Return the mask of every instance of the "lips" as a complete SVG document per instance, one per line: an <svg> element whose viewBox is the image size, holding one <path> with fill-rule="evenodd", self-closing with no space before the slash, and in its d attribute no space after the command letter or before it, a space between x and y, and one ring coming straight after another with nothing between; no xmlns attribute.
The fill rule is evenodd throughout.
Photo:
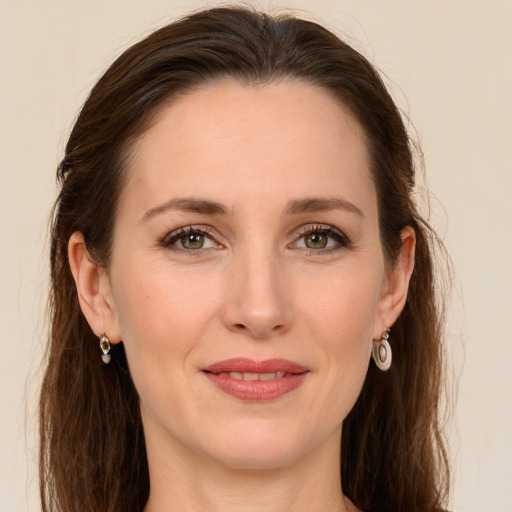
<svg viewBox="0 0 512 512"><path fill-rule="evenodd" d="M301 385L309 372L308 368L294 362L283 359L272 359L259 362L243 358L238 358L221 361L202 369L206 377L222 391L236 398L246 401L263 401L276 399L292 391Z"/></svg>

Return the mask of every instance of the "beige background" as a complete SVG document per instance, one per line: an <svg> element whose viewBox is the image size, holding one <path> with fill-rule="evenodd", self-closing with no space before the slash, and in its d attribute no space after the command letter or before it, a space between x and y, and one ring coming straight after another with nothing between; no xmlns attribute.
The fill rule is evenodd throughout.
<svg viewBox="0 0 512 512"><path fill-rule="evenodd" d="M264 7L284 6L305 9L319 20L339 30L386 73L397 100L413 120L426 155L427 179L433 194L432 221L444 237L455 263L456 277L447 339L455 373L461 373L458 404L450 436L451 454L454 465L453 508L463 512L512 511L512 199L512 1L425 0L291 1L258 3ZM75 116L89 89L111 60L142 35L191 9L215 2L157 1L0 0L0 412L0 512L39 511L37 495L37 406L35 397L40 375L41 351L45 336L44 302L47 283L47 218L55 194L54 171Z"/></svg>

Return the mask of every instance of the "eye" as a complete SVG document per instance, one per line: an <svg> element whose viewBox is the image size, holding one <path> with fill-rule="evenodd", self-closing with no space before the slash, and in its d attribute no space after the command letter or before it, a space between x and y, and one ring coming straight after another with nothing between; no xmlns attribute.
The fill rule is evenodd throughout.
<svg viewBox="0 0 512 512"><path fill-rule="evenodd" d="M327 247L329 241L329 237L324 233L313 233L304 237L305 246L311 249L322 249Z"/></svg>
<svg viewBox="0 0 512 512"><path fill-rule="evenodd" d="M183 227L170 233L161 241L161 245L166 248L178 251L196 251L215 248L221 248L220 244L216 243L212 235L207 228L202 228L189 226L187 227Z"/></svg>
<svg viewBox="0 0 512 512"><path fill-rule="evenodd" d="M320 224L316 225L310 225L302 227L299 231L300 238L297 239L292 245L293 248L305 249L309 249L311 253L322 253L350 246L350 241L347 236L337 229L332 226Z"/></svg>

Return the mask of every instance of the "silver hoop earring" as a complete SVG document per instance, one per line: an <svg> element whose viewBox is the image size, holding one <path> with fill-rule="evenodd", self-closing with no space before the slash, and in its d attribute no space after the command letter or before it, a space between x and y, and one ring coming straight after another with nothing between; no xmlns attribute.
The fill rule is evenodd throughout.
<svg viewBox="0 0 512 512"><path fill-rule="evenodd" d="M110 363L111 359L110 350L111 352L111 344L109 338L104 334L103 334L99 341L99 344L100 348L103 353L101 357L104 364L107 365Z"/></svg>
<svg viewBox="0 0 512 512"><path fill-rule="evenodd" d="M390 329L386 329L382 334L380 340L376 341L374 340L372 344L372 357L376 365L380 370L385 371L389 370L392 360L392 352L391 347L388 340L390 333Z"/></svg>

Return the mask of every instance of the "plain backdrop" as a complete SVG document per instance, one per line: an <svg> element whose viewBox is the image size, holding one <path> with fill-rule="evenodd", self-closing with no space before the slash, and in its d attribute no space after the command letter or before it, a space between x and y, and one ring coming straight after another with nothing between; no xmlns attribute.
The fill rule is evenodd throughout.
<svg viewBox="0 0 512 512"><path fill-rule="evenodd" d="M306 10L311 17L334 29L365 54L383 72L395 98L413 124L425 152L426 179L432 194L432 222L443 237L454 262L455 278L446 339L452 374L458 382L458 403L449 430L454 479L451 507L462 512L512 512L512 155L512 1L483 0L351 0L286 1L253 3L270 11L278 7ZM37 389L40 381L42 352L46 334L45 302L48 278L47 222L55 193L55 168L63 154L63 146L79 108L96 79L123 49L158 27L187 12L216 2L145 0L58 1L54 0L0 0L0 414L0 512L39 511L37 471Z"/></svg>

